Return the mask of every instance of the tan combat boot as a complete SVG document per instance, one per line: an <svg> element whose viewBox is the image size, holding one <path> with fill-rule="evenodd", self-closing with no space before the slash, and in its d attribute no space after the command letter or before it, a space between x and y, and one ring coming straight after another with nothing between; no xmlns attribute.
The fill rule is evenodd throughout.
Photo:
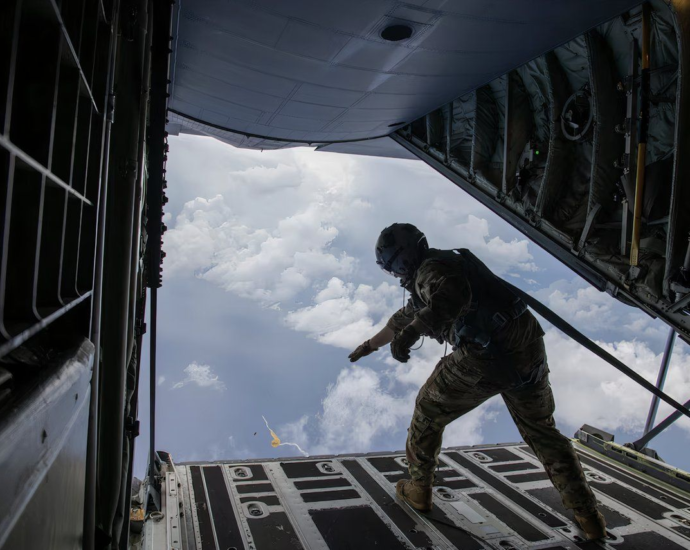
<svg viewBox="0 0 690 550"><path fill-rule="evenodd" d="M596 509L592 510L579 508L574 510L575 518L578 523L585 534L587 540L596 540L604 538L607 536L605 517Z"/></svg>
<svg viewBox="0 0 690 550"><path fill-rule="evenodd" d="M397 497L407 503L412 507L417 510L424 513L431 511L432 507L432 499L433 495L431 486L420 482L409 479L405 479L397 481L396 488L396 493Z"/></svg>

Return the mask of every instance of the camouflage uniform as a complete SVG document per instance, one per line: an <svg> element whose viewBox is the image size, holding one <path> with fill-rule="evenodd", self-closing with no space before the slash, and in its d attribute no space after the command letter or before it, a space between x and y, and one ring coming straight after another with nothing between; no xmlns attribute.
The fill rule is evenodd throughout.
<svg viewBox="0 0 690 550"><path fill-rule="evenodd" d="M431 485L441 447L444 428L452 421L467 413L494 395L501 394L524 440L536 454L559 493L566 508L595 509L596 500L586 480L580 463L570 441L556 429L554 418L554 399L549 383L542 329L534 316L528 310L492 335L492 345L487 349L471 344L463 344L441 360L419 392L408 436L406 451L411 478ZM454 340L452 331L455 320L467 314L471 307L472 289L460 266L440 262L432 258L424 261L418 270L411 291L416 293L417 301L413 299L391 317L387 325L397 333L415 318L426 327L427 333L453 344Z"/></svg>

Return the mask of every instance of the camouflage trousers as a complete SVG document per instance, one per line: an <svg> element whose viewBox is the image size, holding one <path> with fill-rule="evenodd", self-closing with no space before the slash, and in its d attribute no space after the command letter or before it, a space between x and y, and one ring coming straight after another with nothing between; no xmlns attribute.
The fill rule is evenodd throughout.
<svg viewBox="0 0 690 550"><path fill-rule="evenodd" d="M426 483L432 484L445 427L454 420L469 412L494 395L501 394L522 437L540 460L553 484L560 494L565 507L593 509L596 505L596 500L585 477L579 460L570 441L557 430L553 416L555 405L549 381L543 341L539 339L522 352L512 356L478 358L465 355L458 351L442 359L419 392L408 436L406 451L411 478Z"/></svg>

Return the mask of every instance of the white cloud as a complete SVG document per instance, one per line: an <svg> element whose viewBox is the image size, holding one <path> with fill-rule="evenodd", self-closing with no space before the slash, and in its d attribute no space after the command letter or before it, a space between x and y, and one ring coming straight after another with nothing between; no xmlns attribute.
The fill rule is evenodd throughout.
<svg viewBox="0 0 690 550"><path fill-rule="evenodd" d="M471 213L463 215L451 206L434 202L433 212L437 215L436 219L429 219L427 223L435 232L444 233L437 244L430 240L431 247L468 248L479 257L493 270L498 274L505 274L513 269L525 272L534 272L539 271L529 250L529 240L512 238L509 242L499 236L491 234L489 221L485 218ZM463 218L464 222L458 223ZM465 201L456 201L460 203Z"/></svg>
<svg viewBox="0 0 690 550"><path fill-rule="evenodd" d="M178 389L190 384L194 384L202 388L209 388L215 390L222 391L226 389L225 385L213 371L210 365L203 365L193 362L184 369L185 378L173 385L172 389Z"/></svg>
<svg viewBox="0 0 690 550"><path fill-rule="evenodd" d="M571 323L592 328L610 326L618 317L618 312L614 311L614 305L608 295L591 286L576 288L564 281L557 281L547 288L534 293L539 298L545 301L549 307L559 314L567 318Z"/></svg>
<svg viewBox="0 0 690 550"><path fill-rule="evenodd" d="M161 374L158 378L157 383L158 386L162 386L164 383L166 379L166 377L162 375Z"/></svg>
<svg viewBox="0 0 690 550"><path fill-rule="evenodd" d="M343 348L353 348L380 330L391 315L402 304L402 289L384 282L376 288L366 285L355 286L351 283L346 283L338 278L332 278L324 289L314 296L314 305L302 308L288 313L285 318L286 325L297 331L304 332L321 343Z"/></svg>
<svg viewBox="0 0 690 550"><path fill-rule="evenodd" d="M482 427L487 422L495 422L498 415L498 408L504 405L500 397L496 396L460 418L448 425L444 432L443 443L443 447L472 445L476 445L484 442L484 437L482 433Z"/></svg>
<svg viewBox="0 0 690 550"><path fill-rule="evenodd" d="M666 340L668 329L663 323L650 317L639 309L625 305L604 292L599 291L579 278L568 280L560 279L539 290L531 291L533 295L581 331L604 341L626 340L632 337L645 341L654 349L660 350Z"/></svg>
<svg viewBox="0 0 690 550"><path fill-rule="evenodd" d="M252 191L263 193L275 193L286 189L299 187L301 183L300 171L297 166L280 163L276 166L266 166L262 165L249 167L243 170L231 172L230 176L233 181L240 185L247 185L252 187Z"/></svg>
<svg viewBox="0 0 690 550"><path fill-rule="evenodd" d="M408 391L396 396L384 388L385 382L382 375L369 368L354 366L342 370L335 383L330 386L322 403L322 410L317 417L304 416L292 423L282 426L280 430L284 437L298 443L309 450L310 454L325 454L363 452L380 449L382 440L392 438L400 439L401 430L406 429L412 414L415 392Z"/></svg>
<svg viewBox="0 0 690 550"><path fill-rule="evenodd" d="M552 385L556 399L556 418L559 424L567 427L571 433L585 423L610 431L620 431L641 435L652 396L646 390L605 362L554 329L549 329L545 338L549 360ZM598 342L601 346L650 382L655 383L662 355L654 353L647 344L639 341L620 341L613 344ZM690 357L681 350L674 354L668 374L665 391L683 403L690 394ZM659 409L658 421L672 412L671 407L662 402ZM680 419L678 425L690 432L690 419Z"/></svg>
<svg viewBox="0 0 690 550"><path fill-rule="evenodd" d="M177 218L175 227L166 234L166 246L170 259L167 270L172 275L181 272L194 272L200 277L239 295L266 303L289 299L310 286L314 280L335 275L347 275L352 271L355 263L353 258L344 253L332 253L329 249L339 230L325 222L317 204L280 221L274 230L251 228L238 222L222 195L209 199L198 198L187 203Z"/></svg>
<svg viewBox="0 0 690 550"><path fill-rule="evenodd" d="M418 388L425 382L445 348L433 341L427 340L406 365L394 361L385 350L360 362L374 365L382 360L389 368L382 373L366 367L354 367L342 370L322 402L322 411L315 417L304 416L280 429L313 453L366 452L380 449L383 441L400 441L410 421ZM550 376L556 400L556 417L560 430L570 437L584 422L619 434L622 441L639 435L644 424L651 395L628 378L555 329L548 328L545 338L551 372ZM315 305L288 314L288 321L294 329L305 331L320 342L351 349L367 335L371 335L387 317L389 310L397 306L397 288L364 289L333 278L315 297ZM551 305L567 310L567 317L577 319L579 324L606 323L618 318L616 304L608 297L584 288L572 296L566 292L547 293ZM483 441L482 428L484 424L495 420L499 409L505 405L497 395L475 410L448 426L444 436L445 446L477 444ZM655 381L662 354L653 352L646 342L621 340L615 343L599 342L604 348L651 382ZM690 357L681 350L676 352L668 375L667 390L681 402L690 394ZM669 406L661 404L658 419L672 412ZM690 433L690 421L682 419L678 424ZM388 295L387 300L366 300L371 295L381 297ZM605 315L603 322L596 315Z"/></svg>
<svg viewBox="0 0 690 550"><path fill-rule="evenodd" d="M415 399L420 388L426 380L443 354L444 347L434 342L428 342L405 364L396 362L389 357L387 348L374 357L383 358L390 368L382 372L369 367L356 365L341 370L335 382L329 386L320 411L315 417L305 415L294 422L281 426L281 433L308 449L311 454L330 454L390 450L392 444L398 449L403 446L415 406ZM477 444L483 442L482 427L485 422L494 420L496 416L496 406L502 406L502 400L492 399L449 425L444 434L443 445L448 446ZM375 359L369 359L371 365L376 363Z"/></svg>
<svg viewBox="0 0 690 550"><path fill-rule="evenodd" d="M390 368L382 373L368 367L354 366L341 370L335 383L328 388L320 413L315 416L304 415L294 422L281 426L281 433L309 450L310 454L325 454L365 452L387 449L391 441L403 441L414 409L414 400L419 387L425 382L445 348L433 342L428 342L405 364L397 363L385 353L379 355ZM549 329L545 337L551 373L550 377L556 401L556 418L560 430L569 437L584 423L618 433L621 441L640 435L647 413L651 395L621 373L554 329ZM495 396L473 411L450 424L444 433L443 446L473 445L484 442L483 428L487 422L495 421L499 411L505 407L499 395ZM621 341L614 344L599 343L606 349L653 383L661 357L642 342ZM681 402L690 394L690 355L677 353L668 374L667 390ZM658 420L673 412L669 406L661 404ZM681 418L679 425L690 434L690 421Z"/></svg>
<svg viewBox="0 0 690 550"><path fill-rule="evenodd" d="M488 220L473 215L469 215L466 222L455 226L455 230L462 247L471 249L477 256L486 258L487 263L500 275L510 269L516 269L530 272L539 270L532 261L533 257L529 251L529 241L525 239L521 240L513 239L509 242L505 241L497 236L491 237Z"/></svg>
<svg viewBox="0 0 690 550"><path fill-rule="evenodd" d="M322 411L315 417L304 416L294 422L281 427L281 433L309 450L312 455L378 451L384 450L391 441L404 441L412 416L418 387L407 385L396 391L386 388L395 384L395 375L379 373L369 368L355 366L341 370L335 383L328 388L327 394L322 403ZM482 424L495 418L495 411L490 410L497 402L488 402L452 423L446 429L443 442L447 446L479 444L483 441Z"/></svg>
<svg viewBox="0 0 690 550"><path fill-rule="evenodd" d="M652 395L613 367L545 323L546 331L545 339L551 372L552 385L556 399L556 420L570 435L584 423L614 432L624 432L631 438L642 433ZM600 292L580 279L559 280L531 293L580 330L596 340L598 344L650 382L655 383L668 330L664 324L651 318L639 310L622 304L604 292ZM690 394L690 358L682 347L677 346L669 371L665 390L680 402L684 402ZM671 406L661 403L657 421L672 412ZM678 424L690 432L690 419L680 419Z"/></svg>
<svg viewBox="0 0 690 550"><path fill-rule="evenodd" d="M401 428L401 420L410 417L413 406L414 393L410 392L397 398L383 388L381 377L371 369L359 367L352 367L341 371L334 385L330 388L323 402L323 410L321 416L321 437L320 444L327 449L338 449L342 452L349 448L356 450L372 449L376 440Z"/></svg>
<svg viewBox="0 0 690 550"><path fill-rule="evenodd" d="M476 216L484 209L475 201L462 200L462 194L427 167L411 162L361 158L294 150L268 155L237 153L239 167L227 170L215 166L217 159L208 159L205 180L193 182L200 192L213 190L218 194L202 195L184 205L165 237L167 278L192 273L233 293L271 305L293 299L302 292L317 289L333 276L352 283L366 273L374 273L381 278L373 263L372 245L381 229L394 221L410 221L426 232L433 247L469 247L500 273L510 269L535 271L527 240L506 240L490 234L488 219ZM366 265L358 266L358 258L366 258Z"/></svg>

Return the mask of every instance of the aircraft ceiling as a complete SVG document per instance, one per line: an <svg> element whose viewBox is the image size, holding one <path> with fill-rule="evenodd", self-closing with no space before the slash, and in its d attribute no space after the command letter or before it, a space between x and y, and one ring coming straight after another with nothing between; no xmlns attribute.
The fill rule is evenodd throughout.
<svg viewBox="0 0 690 550"><path fill-rule="evenodd" d="M407 3L389 0L289 0L179 0L176 11L170 110L171 130L210 134L235 145L254 148L279 148L307 143L319 144L370 139L387 135L409 122L638 4L640 0L414 0ZM407 32L412 35L397 41L384 39L404 37Z"/></svg>

